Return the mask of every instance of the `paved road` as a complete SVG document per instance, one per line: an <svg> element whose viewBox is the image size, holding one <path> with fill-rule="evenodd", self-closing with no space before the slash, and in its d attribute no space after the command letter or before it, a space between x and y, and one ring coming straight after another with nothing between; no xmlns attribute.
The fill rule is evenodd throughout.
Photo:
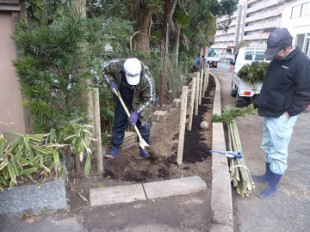
<svg viewBox="0 0 310 232"><path fill-rule="evenodd" d="M280 191L278 195L270 199L263 200L259 198L254 194L247 198L241 198L233 191L234 218L235 232L298 232L303 232L310 231L310 222L309 218L310 212L310 113L303 112L299 117L294 129L294 133L289 148L289 152L288 169L280 185ZM246 156L246 161L249 168L253 173L258 174L263 173L264 167L264 156L260 146L262 135L262 118L256 115L251 115L237 120L243 151ZM222 91L222 107L229 105L234 106L234 98L230 96L230 91L231 75L228 71L230 66L221 63L217 69L212 69L212 73L216 73L221 83ZM257 182L255 192L259 191L265 187L265 185Z"/></svg>

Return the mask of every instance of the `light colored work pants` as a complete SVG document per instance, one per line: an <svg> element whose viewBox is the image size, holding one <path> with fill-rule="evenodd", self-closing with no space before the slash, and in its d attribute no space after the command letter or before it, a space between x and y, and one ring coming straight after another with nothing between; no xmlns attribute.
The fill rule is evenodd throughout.
<svg viewBox="0 0 310 232"><path fill-rule="evenodd" d="M266 162L270 164L270 169L273 173L277 174L282 175L284 174L287 167L288 151L288 147L293 131L293 126L294 126L298 116L293 116L287 119L285 114L282 114L279 118L271 117L265 117L263 123L263 137L262 146L261 146L265 153Z"/></svg>

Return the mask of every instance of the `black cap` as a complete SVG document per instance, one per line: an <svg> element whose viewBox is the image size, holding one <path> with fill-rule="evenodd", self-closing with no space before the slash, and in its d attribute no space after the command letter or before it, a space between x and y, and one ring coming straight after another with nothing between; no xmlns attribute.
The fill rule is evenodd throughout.
<svg viewBox="0 0 310 232"><path fill-rule="evenodd" d="M292 42L293 37L292 36L286 28L278 28L271 32L267 41L267 48L265 52L265 57L268 59L270 59L276 56L278 52L282 49L284 44L291 44Z"/></svg>

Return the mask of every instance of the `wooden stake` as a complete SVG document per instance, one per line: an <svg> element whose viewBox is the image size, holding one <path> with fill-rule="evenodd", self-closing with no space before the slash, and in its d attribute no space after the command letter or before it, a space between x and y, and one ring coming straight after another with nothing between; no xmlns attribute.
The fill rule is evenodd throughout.
<svg viewBox="0 0 310 232"><path fill-rule="evenodd" d="M180 125L179 130L179 136L178 147L177 160L177 164L180 165L182 164L183 160L184 139L185 133L186 116L187 100L187 93L188 87L186 86L182 86L182 90L181 105Z"/></svg>
<svg viewBox="0 0 310 232"><path fill-rule="evenodd" d="M203 88L205 80L204 82L204 69L203 67L200 72L200 90L199 94L200 92L199 99L199 105L201 105L202 99L202 98L204 95L204 88ZM204 65L202 66L204 67Z"/></svg>
<svg viewBox="0 0 310 232"><path fill-rule="evenodd" d="M190 131L191 131L192 127L193 114L194 108L195 99L196 91L196 78L195 75L192 79L192 83L191 98L189 114L189 121L187 129Z"/></svg>
<svg viewBox="0 0 310 232"><path fill-rule="evenodd" d="M93 90L94 108L93 106L94 112L94 126L95 124L94 133L96 141L95 147L96 145L96 154L97 168L97 172L99 173L103 173L104 170L103 165L103 152L102 145L101 132L100 113L99 94L99 90L98 88L94 88Z"/></svg>
<svg viewBox="0 0 310 232"><path fill-rule="evenodd" d="M196 95L195 99L196 97L195 102L195 113L196 117L198 115L199 99L199 88L200 84L199 86L200 77L200 73L198 71L197 75L196 90L195 88L196 93L194 94Z"/></svg>

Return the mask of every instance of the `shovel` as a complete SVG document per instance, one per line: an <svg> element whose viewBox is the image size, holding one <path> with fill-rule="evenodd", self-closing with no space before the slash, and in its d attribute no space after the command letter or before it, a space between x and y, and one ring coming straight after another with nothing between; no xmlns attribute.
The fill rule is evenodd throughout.
<svg viewBox="0 0 310 232"><path fill-rule="evenodd" d="M142 138L142 137L136 125L134 125L134 128L138 136L139 140L139 147L141 147L143 149L148 146L150 145ZM121 103L128 117L130 117L130 113L125 104L119 92L115 89L113 89L113 93L117 96Z"/></svg>

